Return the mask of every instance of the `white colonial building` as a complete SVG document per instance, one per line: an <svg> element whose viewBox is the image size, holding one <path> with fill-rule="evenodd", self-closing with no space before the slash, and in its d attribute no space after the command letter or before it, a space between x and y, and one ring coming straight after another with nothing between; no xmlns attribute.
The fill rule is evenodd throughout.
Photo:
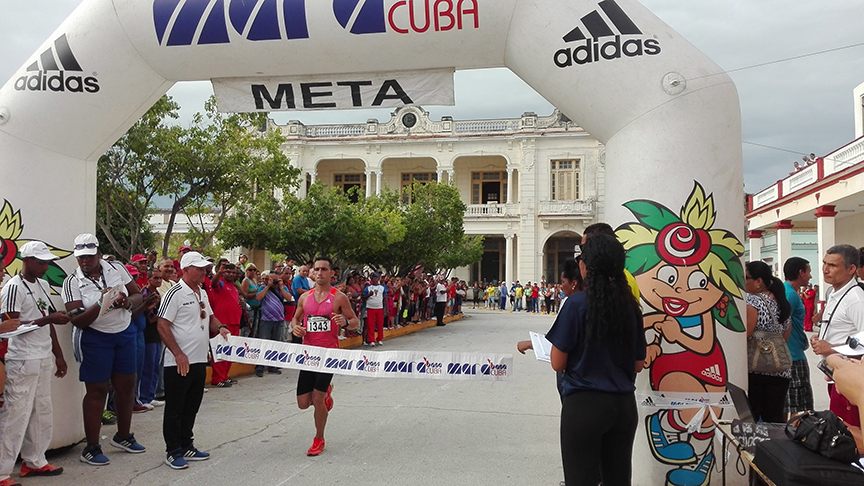
<svg viewBox="0 0 864 486"><path fill-rule="evenodd" d="M454 184L459 190L466 205L465 230L467 234L486 236L486 250L481 263L455 271L455 275L466 280L495 279L535 281L544 276L556 282L562 262L571 256L586 225L603 220L604 182L604 146L557 110L546 118L527 112L519 118L488 120L454 120L448 116L434 122L420 106L406 106L396 110L386 123L373 119L364 124L318 125L308 126L296 120L277 127L287 139L283 149L306 180L298 192L302 197L313 180L348 189L359 186L369 196L387 187L397 189L417 181L437 181Z"/></svg>

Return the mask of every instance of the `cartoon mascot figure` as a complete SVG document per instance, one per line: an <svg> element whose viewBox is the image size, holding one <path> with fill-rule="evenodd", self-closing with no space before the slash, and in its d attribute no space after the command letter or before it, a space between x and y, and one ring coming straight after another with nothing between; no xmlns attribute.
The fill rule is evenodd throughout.
<svg viewBox="0 0 864 486"><path fill-rule="evenodd" d="M650 370L650 383L653 390L659 392L687 392L698 396L707 393L721 393L726 390L727 372L725 356L716 334L717 323L736 333L746 330L733 299L742 297L744 270L740 260L745 248L731 232L712 228L716 216L712 194L707 196L697 181L679 215L654 201L638 200L623 204L638 221L620 226L615 232L627 251L626 268L636 278L643 302L643 324L648 342L646 368ZM713 446L714 424L710 414L704 414L704 421L690 424L700 409L668 409L646 416L646 433L653 456L662 463L674 466L667 474L667 486L708 485L714 459Z"/></svg>

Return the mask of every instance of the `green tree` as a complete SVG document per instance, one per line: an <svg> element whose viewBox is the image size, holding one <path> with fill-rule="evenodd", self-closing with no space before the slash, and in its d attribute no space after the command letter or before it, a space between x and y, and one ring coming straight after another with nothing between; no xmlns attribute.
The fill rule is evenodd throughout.
<svg viewBox="0 0 864 486"><path fill-rule="evenodd" d="M281 201L271 197L260 197L242 213L227 218L217 236L227 246L243 246L269 250L301 262L308 261L321 254L327 254L344 268L353 265L365 265L397 275L405 275L418 265L437 270L465 266L480 260L483 252L483 238L465 236L463 228L463 217L465 210L457 189L448 185L431 184L427 185L416 184L408 189L410 204L401 204L401 193L386 190L377 196L347 195L337 188L327 188L319 182L311 186L306 198L301 199L291 195ZM352 204L350 196L355 196L359 202Z"/></svg>
<svg viewBox="0 0 864 486"><path fill-rule="evenodd" d="M187 216L191 227L195 228L190 234L201 241L199 246L208 247L228 215L235 211L254 205L256 197L290 190L298 185L299 169L291 167L288 159L280 149L285 139L278 130L267 130L268 119L266 113L224 114L217 112L215 98L211 97L205 105L205 114L196 114L191 127L177 140L172 153L172 165L176 174L172 182L172 205L163 245L163 255L167 253L176 218L183 211ZM206 230L204 215L211 217L215 223L214 229Z"/></svg>
<svg viewBox="0 0 864 486"><path fill-rule="evenodd" d="M404 190L410 203L400 206L405 224L405 235L402 240L386 247L382 250L364 252L362 260L364 264L401 276L406 275L419 265L431 270L446 270L469 265L478 261L483 257L483 236L465 236L464 231L464 214L467 208L461 199L458 189L448 184L428 183L430 184L415 183ZM398 193L391 193L384 196L398 200Z"/></svg>
<svg viewBox="0 0 864 486"><path fill-rule="evenodd" d="M402 239L404 235L404 226L401 221L402 216L392 205L384 204L376 198L359 198L357 203L352 203L351 198L354 194L346 194L337 188L326 188L322 183L318 182L311 186L305 198L298 198L292 194L284 197L281 201L267 194L261 195L241 213L227 217L217 237L227 246L242 246L269 250L300 262L310 261L319 255L327 255L342 267L357 263L361 251L370 248L381 251L388 245Z"/></svg>
<svg viewBox="0 0 864 486"><path fill-rule="evenodd" d="M176 140L184 131L170 122L177 118L179 106L170 97L164 96L152 107L99 159L97 167L97 232L103 251L116 253L121 259L127 260L133 255L154 245L154 236L147 219L155 198L170 191L174 179L170 162Z"/></svg>

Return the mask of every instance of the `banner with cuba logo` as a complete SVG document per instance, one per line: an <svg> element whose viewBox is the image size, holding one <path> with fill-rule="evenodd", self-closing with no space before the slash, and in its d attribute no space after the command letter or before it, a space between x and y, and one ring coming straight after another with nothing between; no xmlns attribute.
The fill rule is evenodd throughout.
<svg viewBox="0 0 864 486"><path fill-rule="evenodd" d="M234 336L229 336L227 341L219 335L210 340L214 360L345 375L379 378L423 378L443 380L465 380L500 381L509 379L512 372L513 358L512 354L393 351L380 351L334 349Z"/></svg>

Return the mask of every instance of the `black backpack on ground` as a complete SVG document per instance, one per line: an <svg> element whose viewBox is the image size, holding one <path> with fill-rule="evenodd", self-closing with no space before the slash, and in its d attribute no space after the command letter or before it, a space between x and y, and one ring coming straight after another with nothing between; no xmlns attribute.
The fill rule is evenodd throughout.
<svg viewBox="0 0 864 486"><path fill-rule="evenodd" d="M864 471L850 464L842 463L825 457L791 440L768 440L757 444L755 454L754 465L778 486L859 486L864 485Z"/></svg>

